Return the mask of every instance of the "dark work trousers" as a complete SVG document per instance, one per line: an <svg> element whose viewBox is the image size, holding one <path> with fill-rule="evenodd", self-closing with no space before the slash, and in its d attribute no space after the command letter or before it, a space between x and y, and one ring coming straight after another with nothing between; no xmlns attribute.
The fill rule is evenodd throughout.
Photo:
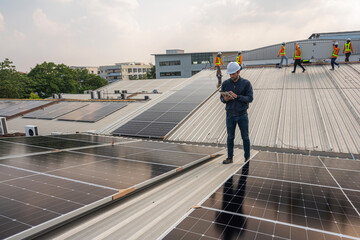
<svg viewBox="0 0 360 240"><path fill-rule="evenodd" d="M334 64L338 66L340 66L338 65L340 64L335 62L337 58L331 58L331 64L333 71L334 69Z"/></svg>
<svg viewBox="0 0 360 240"><path fill-rule="evenodd" d="M233 156L235 133L236 125L238 125L240 129L241 135L243 141L244 155L245 159L249 158L250 156L250 148L249 129L248 131L249 125L248 114L244 114L240 116L227 116L226 118L227 134L227 142L228 158L232 158Z"/></svg>
<svg viewBox="0 0 360 240"><path fill-rule="evenodd" d="M297 71L296 70L297 65L299 65L303 70L304 72L305 70L305 69L301 64L301 59L295 59L294 66L294 68L293 72Z"/></svg>
<svg viewBox="0 0 360 240"><path fill-rule="evenodd" d="M351 54L351 52L347 52L349 53L345 53L346 58L345 56L345 62L349 62L349 58Z"/></svg>

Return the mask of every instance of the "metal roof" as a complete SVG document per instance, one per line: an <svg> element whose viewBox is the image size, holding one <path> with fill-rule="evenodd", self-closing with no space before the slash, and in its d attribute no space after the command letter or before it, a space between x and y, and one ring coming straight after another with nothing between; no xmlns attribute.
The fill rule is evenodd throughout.
<svg viewBox="0 0 360 240"><path fill-rule="evenodd" d="M359 154L360 150L360 64L341 64L341 67L333 72L329 71L329 65L305 66L307 72L303 73L299 71L295 74L291 73L292 67L280 69L267 67L242 70L241 76L251 81L254 91L254 100L249 109L250 133L251 146L276 147L316 151L324 151ZM226 144L225 105L219 101L219 95L215 95L210 99L181 126L169 136L168 140L173 141L204 143ZM240 134L236 134L235 144L241 144Z"/></svg>

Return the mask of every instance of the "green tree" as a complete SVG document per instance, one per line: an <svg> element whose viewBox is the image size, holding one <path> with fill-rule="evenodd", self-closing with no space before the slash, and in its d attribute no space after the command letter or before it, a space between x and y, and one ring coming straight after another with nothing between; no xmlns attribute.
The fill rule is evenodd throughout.
<svg viewBox="0 0 360 240"><path fill-rule="evenodd" d="M108 83L107 80L106 80L99 76L94 74L89 74L87 70L85 69L82 70L78 69L76 71L76 80L78 83L79 87L78 92L81 93L86 90L91 90L99 88L107 84Z"/></svg>
<svg viewBox="0 0 360 240"><path fill-rule="evenodd" d="M30 99L40 99L40 97L36 94L32 92L30 94Z"/></svg>
<svg viewBox="0 0 360 240"><path fill-rule="evenodd" d="M150 71L151 72L147 72L146 77L148 79L156 79L156 71L155 66L153 66Z"/></svg>
<svg viewBox="0 0 360 240"><path fill-rule="evenodd" d="M50 62L44 62L44 63L36 65L30 72L27 76L34 81L34 86L33 87L36 93L37 92L40 97L44 98L49 97L54 93L78 93L79 85L77 81L75 80L76 76L76 72L67 66L63 64L57 64Z"/></svg>
<svg viewBox="0 0 360 240"><path fill-rule="evenodd" d="M21 74L17 72L13 62L7 58L2 62L0 64L0 98L27 98L32 89L31 90L32 81L28 78L26 74Z"/></svg>

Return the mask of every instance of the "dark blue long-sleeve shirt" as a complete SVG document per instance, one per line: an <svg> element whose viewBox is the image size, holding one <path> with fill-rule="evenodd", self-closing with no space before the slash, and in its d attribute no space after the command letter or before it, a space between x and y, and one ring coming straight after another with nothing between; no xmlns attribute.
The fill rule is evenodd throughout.
<svg viewBox="0 0 360 240"><path fill-rule="evenodd" d="M220 100L224 103L226 103L226 108L227 116L239 116L247 113L247 109L249 108L249 102L250 104L253 100L253 90L250 81L240 77L238 81L234 83L231 79L231 78L223 82L222 86L221 87L221 91L231 91L235 93L238 97L236 99L230 100L226 102L221 94L220 95Z"/></svg>

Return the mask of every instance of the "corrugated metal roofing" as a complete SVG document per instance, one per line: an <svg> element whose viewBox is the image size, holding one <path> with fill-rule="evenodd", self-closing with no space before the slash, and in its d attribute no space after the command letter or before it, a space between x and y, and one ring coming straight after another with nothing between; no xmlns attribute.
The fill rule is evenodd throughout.
<svg viewBox="0 0 360 240"><path fill-rule="evenodd" d="M254 100L249 109L250 133L250 139L253 146L262 146L322 151L329 151L360 154L360 103L360 83L359 64L342 64L340 68L332 72L328 65L314 66L306 66L306 73L299 71L295 75L291 73L292 68L265 68L246 69L242 71L241 76L251 81L254 91ZM181 126L169 136L168 140L188 142L226 144L226 129L224 104L220 102L218 95L214 95L209 101ZM235 140L235 144L241 144L240 134L238 133Z"/></svg>

